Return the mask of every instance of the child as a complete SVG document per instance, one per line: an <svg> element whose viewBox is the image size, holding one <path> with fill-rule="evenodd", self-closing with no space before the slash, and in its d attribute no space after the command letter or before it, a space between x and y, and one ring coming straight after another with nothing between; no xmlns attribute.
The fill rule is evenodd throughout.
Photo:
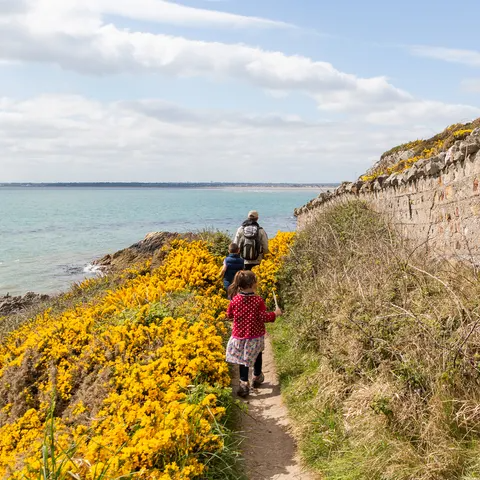
<svg viewBox="0 0 480 480"><path fill-rule="evenodd" d="M237 273L229 289L231 300L227 312L228 318L233 319L233 327L232 334L227 346L226 355L226 362L238 364L240 371L240 384L237 394L243 397L249 395L249 367L254 366L253 387L257 387L263 383L264 377L262 370L262 351L264 350L265 322L275 322L276 317L282 315L282 311L278 308L273 312L267 312L264 300L259 296L255 294L257 283L255 274L251 271L244 270Z"/></svg>
<svg viewBox="0 0 480 480"><path fill-rule="evenodd" d="M223 280L224 287L227 292L229 287L233 281L235 276L237 272L244 269L244 260L240 256L240 251L239 247L236 243L232 243L229 247L229 255L225 258L222 270L221 269L220 275Z"/></svg>

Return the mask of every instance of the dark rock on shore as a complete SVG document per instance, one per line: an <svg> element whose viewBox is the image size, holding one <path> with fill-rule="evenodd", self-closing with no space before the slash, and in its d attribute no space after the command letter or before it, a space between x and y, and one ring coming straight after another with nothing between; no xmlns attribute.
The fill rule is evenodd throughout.
<svg viewBox="0 0 480 480"><path fill-rule="evenodd" d="M39 303L50 299L49 295L42 294L38 294L31 292L29 292L23 296L11 296L8 294L4 296L0 297L0 316L4 316L9 315L20 312L25 309L33 306Z"/></svg>
<svg viewBox="0 0 480 480"><path fill-rule="evenodd" d="M145 238L129 247L112 254L108 254L92 263L104 272L117 272L138 263L151 259L154 268L160 264L163 259L164 255L162 251L163 246L176 239L192 239L197 236L191 233L183 234L167 232L154 232L147 234Z"/></svg>

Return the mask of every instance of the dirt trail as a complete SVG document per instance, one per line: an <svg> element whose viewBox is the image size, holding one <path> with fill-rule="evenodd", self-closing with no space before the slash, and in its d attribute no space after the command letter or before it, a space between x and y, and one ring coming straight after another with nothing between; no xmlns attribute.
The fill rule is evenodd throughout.
<svg viewBox="0 0 480 480"><path fill-rule="evenodd" d="M289 433L289 422L286 409L281 397L279 384L276 372L270 340L267 335L266 342L266 348L263 355L263 371L265 375L265 382L260 388L252 390L245 402L248 406L248 412L241 414L239 429L245 438L242 444L242 451L246 466L248 480L282 480L286 479L299 480L313 480L319 478L305 471L300 464L293 438ZM234 389L238 384L238 377L234 381Z"/></svg>

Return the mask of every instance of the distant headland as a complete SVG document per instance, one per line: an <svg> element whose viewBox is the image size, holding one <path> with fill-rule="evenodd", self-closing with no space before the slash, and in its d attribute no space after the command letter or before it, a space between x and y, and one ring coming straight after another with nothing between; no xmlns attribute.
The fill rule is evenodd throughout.
<svg viewBox="0 0 480 480"><path fill-rule="evenodd" d="M239 188L309 188L336 187L339 183L244 183L222 182L167 182L155 183L133 182L83 182L71 183L67 182L51 183L26 183L0 183L0 187L80 187L123 188L127 187L144 188L224 188L228 187Z"/></svg>

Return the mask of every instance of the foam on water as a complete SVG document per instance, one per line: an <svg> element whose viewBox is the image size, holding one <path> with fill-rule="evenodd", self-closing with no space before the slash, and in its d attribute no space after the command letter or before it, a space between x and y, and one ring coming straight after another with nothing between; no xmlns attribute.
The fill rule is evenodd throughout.
<svg viewBox="0 0 480 480"><path fill-rule="evenodd" d="M84 273L99 274L101 275L103 273L100 266L98 265L87 264L83 269L83 271Z"/></svg>

